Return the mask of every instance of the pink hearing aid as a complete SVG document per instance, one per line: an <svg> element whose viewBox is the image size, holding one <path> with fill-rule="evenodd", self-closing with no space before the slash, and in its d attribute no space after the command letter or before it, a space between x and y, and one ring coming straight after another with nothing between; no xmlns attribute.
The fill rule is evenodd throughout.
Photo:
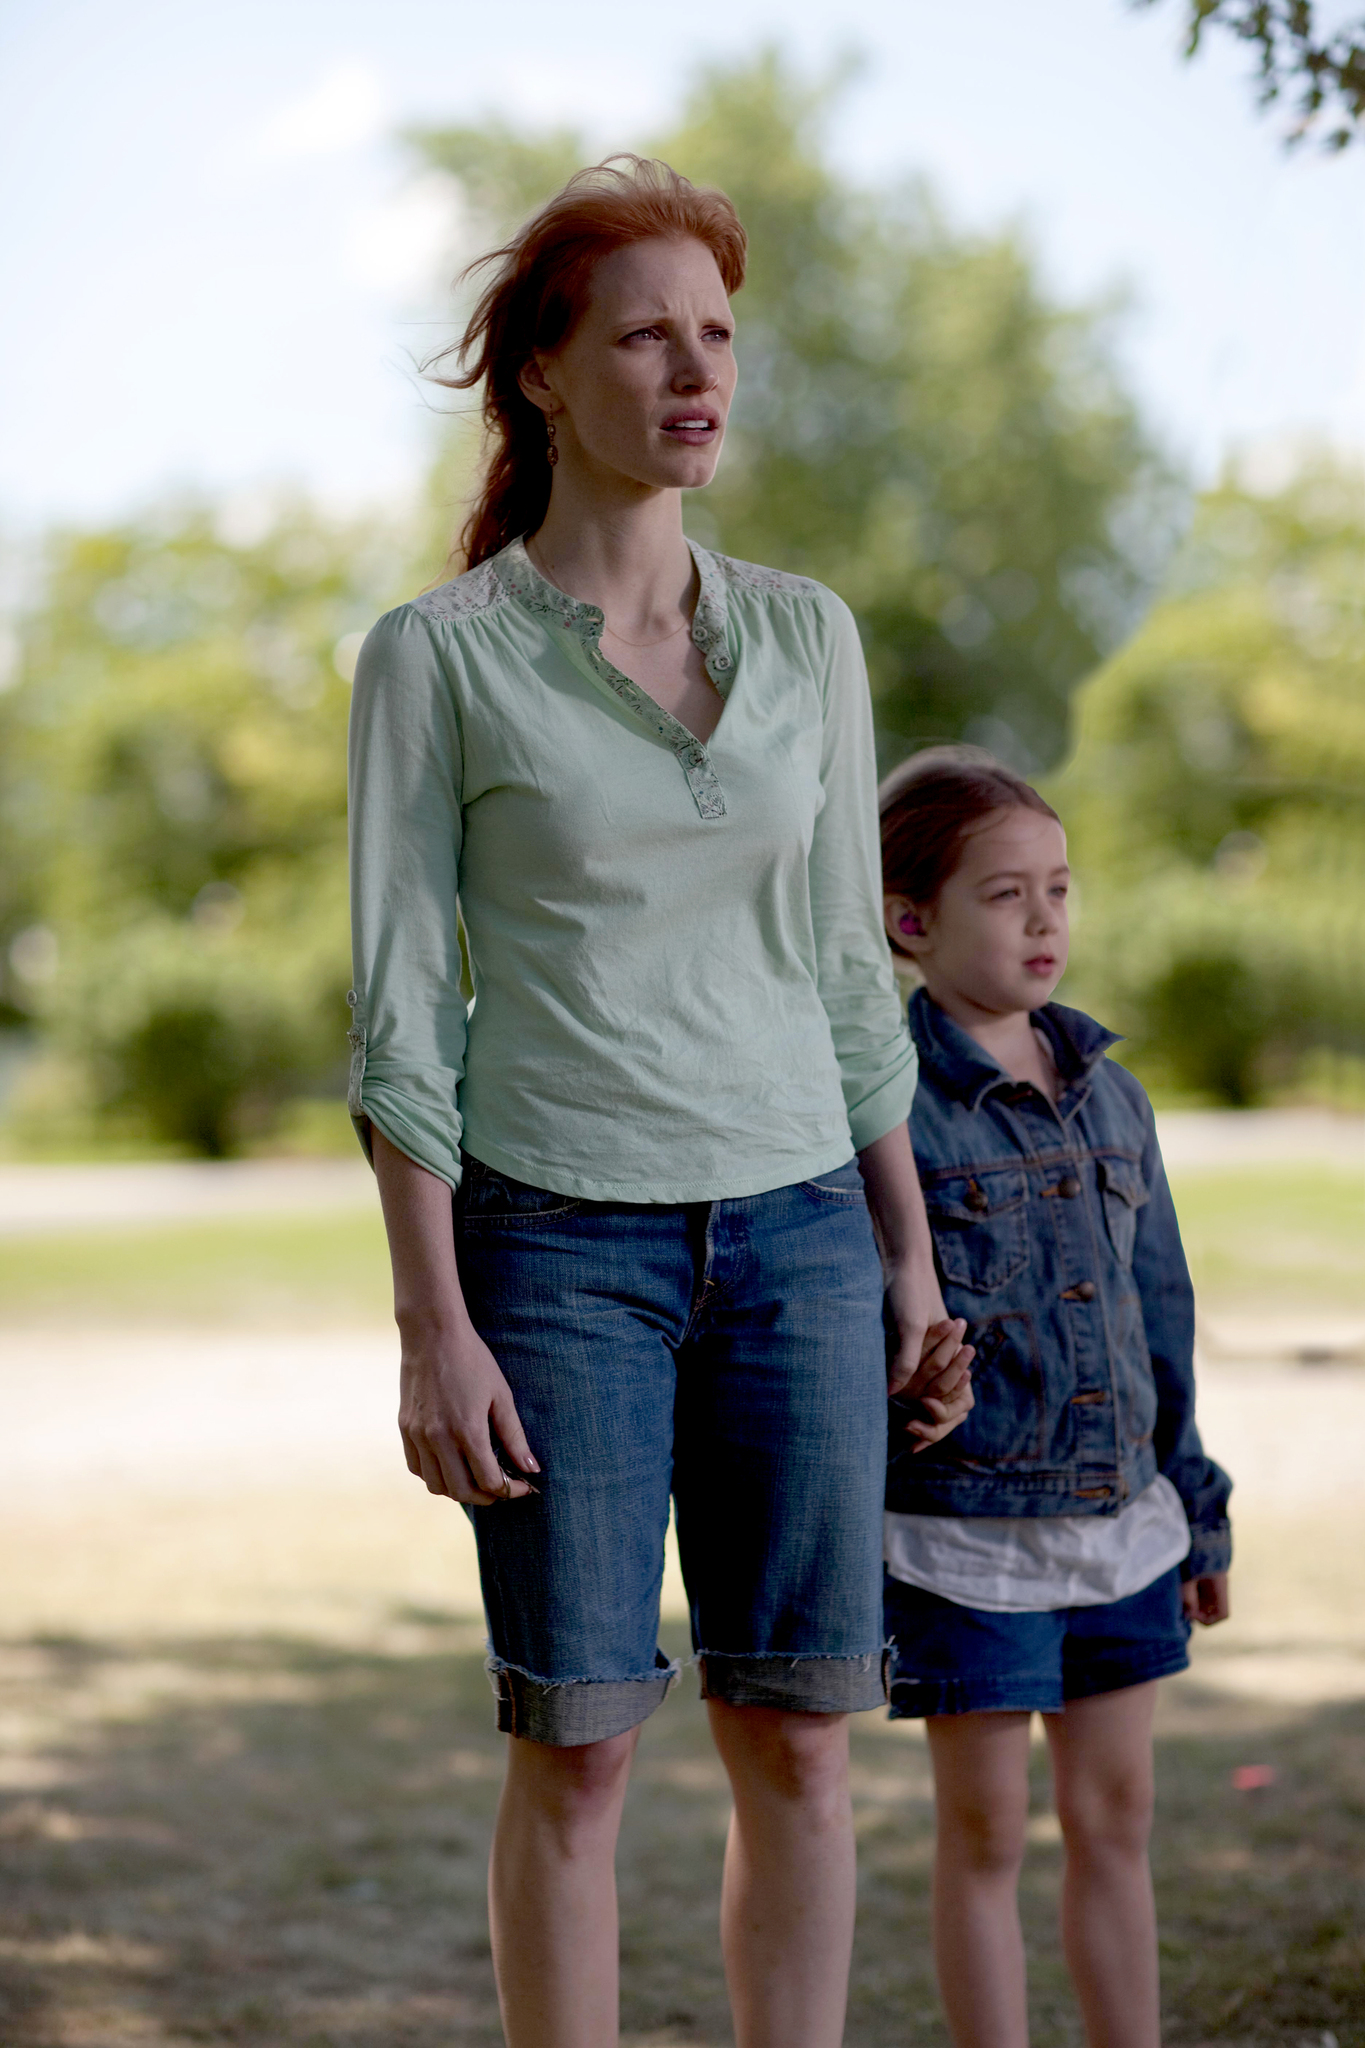
<svg viewBox="0 0 1365 2048"><path fill-rule="evenodd" d="M899 928L902 933L913 936L924 936L923 927L918 917L913 912L908 912L899 919Z"/></svg>

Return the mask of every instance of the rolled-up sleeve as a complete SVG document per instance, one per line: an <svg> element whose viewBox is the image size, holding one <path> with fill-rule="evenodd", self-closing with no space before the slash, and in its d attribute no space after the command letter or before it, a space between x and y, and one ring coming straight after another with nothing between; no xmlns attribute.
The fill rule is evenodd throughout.
<svg viewBox="0 0 1365 2048"><path fill-rule="evenodd" d="M909 1117L917 1080L917 1055L897 989L882 919L882 885L871 703L864 658L854 619L842 601L825 591L817 608L818 636L816 650L823 697L822 806L816 820L810 860L810 887L821 1000L830 1024L854 1147L861 1151Z"/></svg>
<svg viewBox="0 0 1365 2048"><path fill-rule="evenodd" d="M422 614L405 605L380 620L366 639L357 664L349 736L349 831L353 962L350 1111L368 1155L372 1125L409 1157L454 1188L459 1184L461 1122L456 1099L464 1070L467 1013L460 986L458 876L461 845L462 752L458 716L449 679Z"/></svg>

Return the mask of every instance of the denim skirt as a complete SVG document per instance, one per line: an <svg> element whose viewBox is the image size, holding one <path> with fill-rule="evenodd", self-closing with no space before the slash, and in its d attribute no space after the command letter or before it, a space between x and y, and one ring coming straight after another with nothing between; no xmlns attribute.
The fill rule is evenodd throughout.
<svg viewBox="0 0 1365 2048"><path fill-rule="evenodd" d="M541 1472L538 1494L469 1511L476 1531L499 1727L550 1745L579 1745L628 1731L656 1709L678 1672L658 1646L659 1598L671 1498L704 1696L732 1703L828 1714L882 1705L881 1535L887 1428L881 1267L857 1164L756 1196L674 1206L597 1203L531 1187L468 1157L453 1213L461 1278L472 1319L507 1379Z"/></svg>

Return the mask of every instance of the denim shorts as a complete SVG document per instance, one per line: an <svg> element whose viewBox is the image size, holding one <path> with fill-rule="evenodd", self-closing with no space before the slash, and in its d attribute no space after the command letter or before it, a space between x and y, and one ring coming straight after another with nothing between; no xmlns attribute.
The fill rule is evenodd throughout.
<svg viewBox="0 0 1365 2048"><path fill-rule="evenodd" d="M704 1696L733 1703L830 1714L882 1705L881 1528L887 1437L882 1270L857 1164L757 1196L676 1206L602 1204L534 1188L467 1158L454 1212L460 1273L473 1322L508 1379L530 1444L542 1467L538 1494L473 1510L500 1729L551 1745L578 1745L625 1732L654 1712L678 1672L657 1646L660 1590L671 1495Z"/></svg>
<svg viewBox="0 0 1365 2048"><path fill-rule="evenodd" d="M1189 1626L1182 1613L1180 1570L1175 1566L1139 1592L1113 1603L1037 1612L993 1612L960 1605L886 1575L885 1627L892 1644L890 1663L890 1717L895 1719L991 1711L1060 1712L1068 1701L1132 1687L1186 1669Z"/></svg>

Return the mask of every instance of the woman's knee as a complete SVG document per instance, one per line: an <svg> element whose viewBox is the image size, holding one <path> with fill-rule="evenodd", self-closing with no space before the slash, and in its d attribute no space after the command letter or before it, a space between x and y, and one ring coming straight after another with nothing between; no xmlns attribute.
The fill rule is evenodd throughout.
<svg viewBox="0 0 1365 2048"><path fill-rule="evenodd" d="M771 1795L804 1803L846 1800L848 1772L848 1716L840 1714L812 1714L757 1707L736 1707L712 1700L708 1704L715 1739L738 1794L745 1786L758 1786Z"/></svg>
<svg viewBox="0 0 1365 2048"><path fill-rule="evenodd" d="M558 1747L514 1737L509 1741L508 1793L539 1811L546 1820L571 1832L597 1825L615 1814L623 1798L639 1733L633 1729L621 1735L586 1744Z"/></svg>

